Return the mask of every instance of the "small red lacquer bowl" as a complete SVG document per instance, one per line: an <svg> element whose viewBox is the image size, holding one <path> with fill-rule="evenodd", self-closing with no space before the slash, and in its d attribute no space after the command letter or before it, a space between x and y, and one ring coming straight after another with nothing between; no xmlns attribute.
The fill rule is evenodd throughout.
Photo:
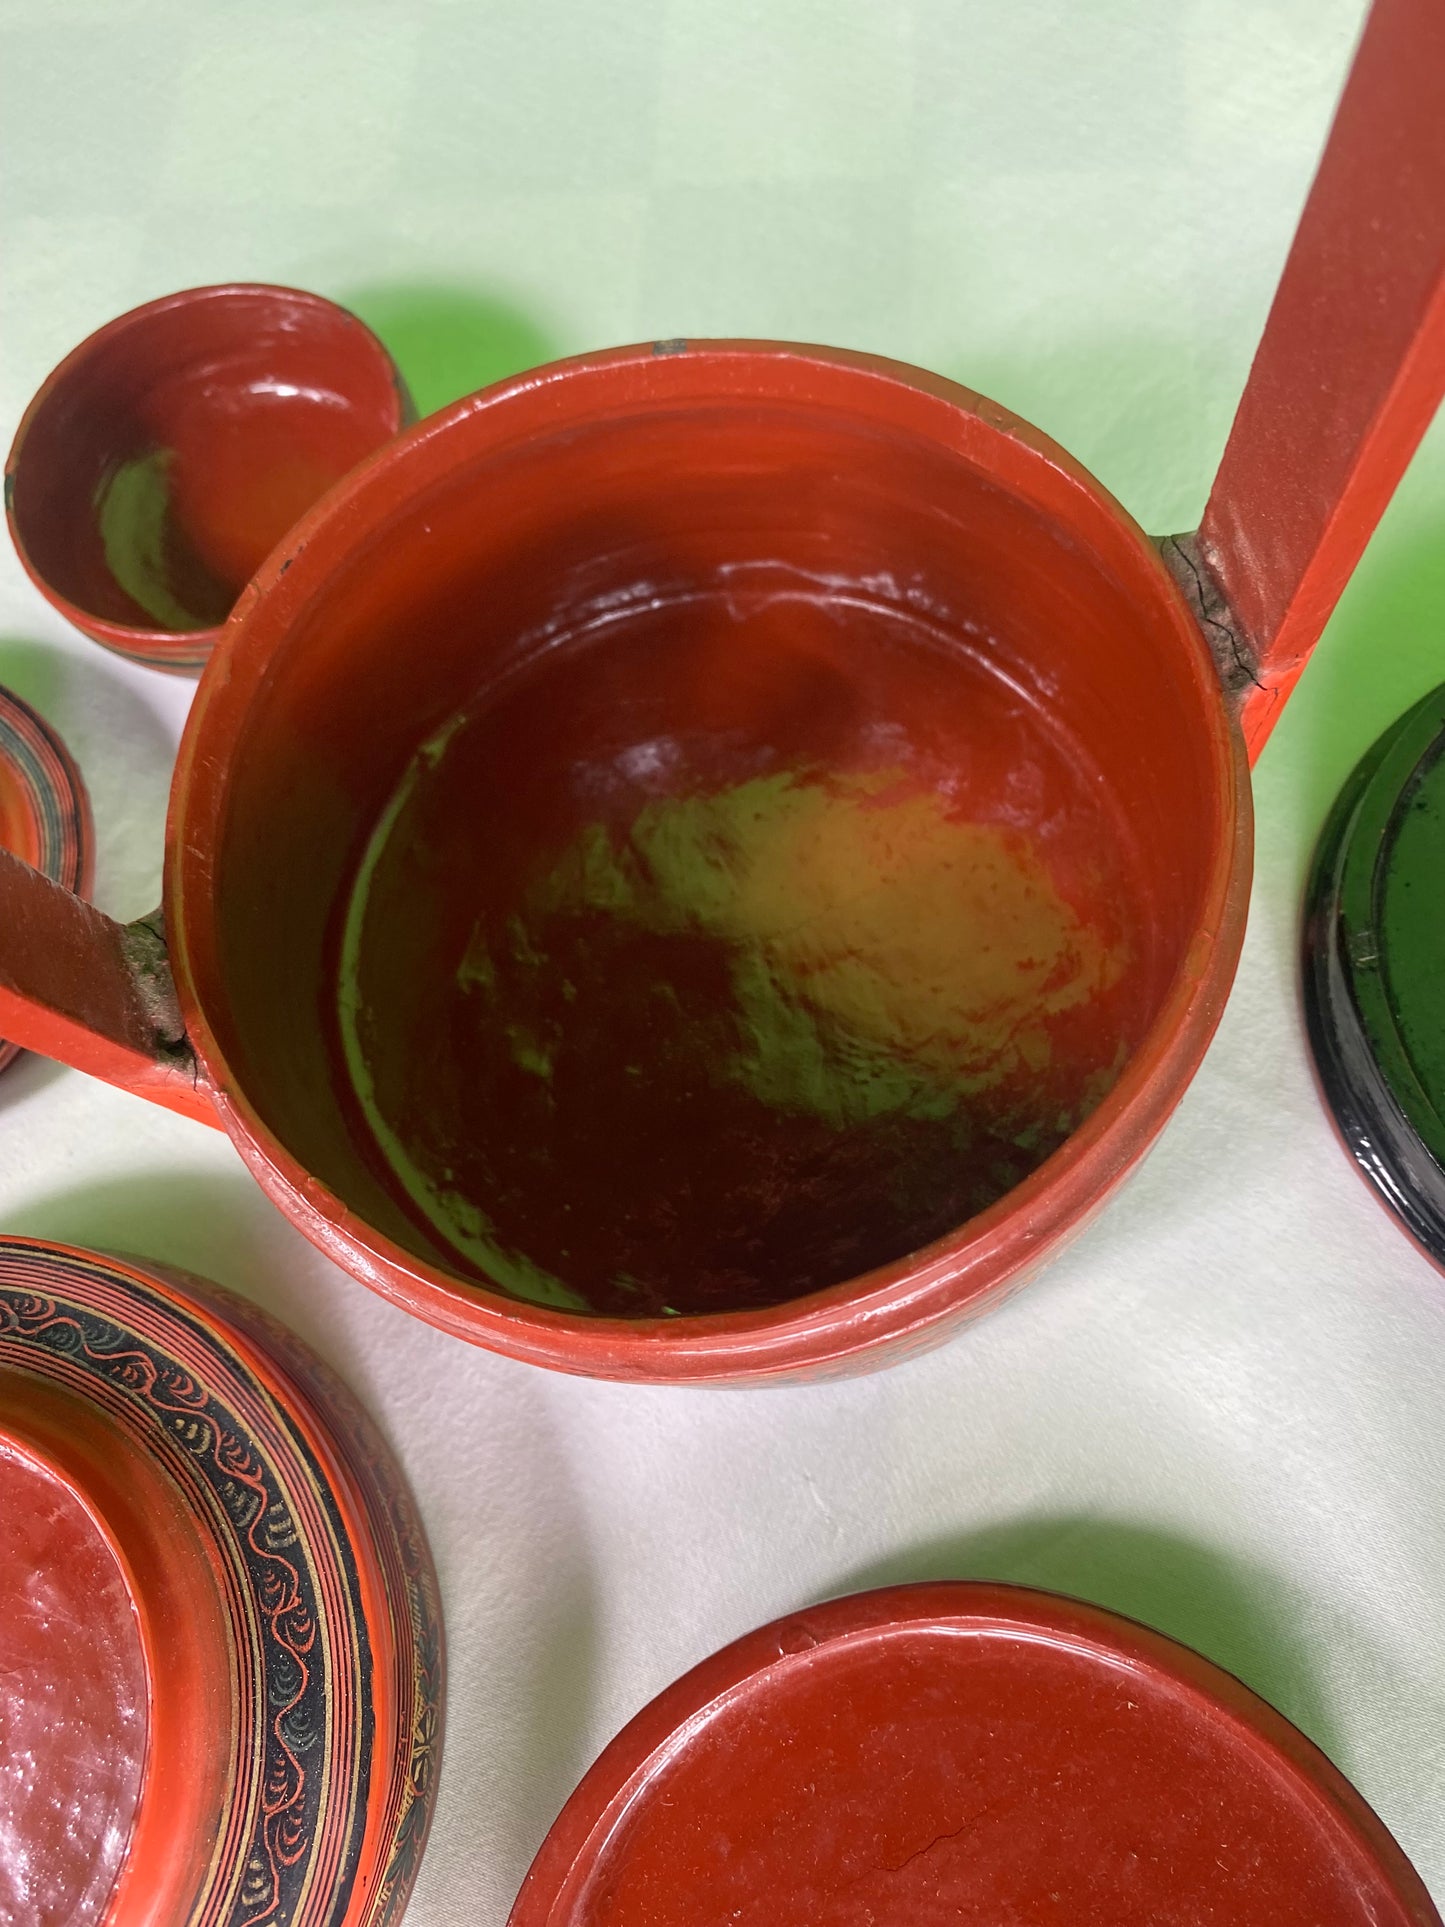
<svg viewBox="0 0 1445 1927"><path fill-rule="evenodd" d="M72 1248L0 1237L0 1872L0 1918L55 1927L388 1927L403 1910L425 1843L441 1742L443 1659L435 1577L417 1514L392 1457L346 1389L286 1331L251 1305L198 1280Z"/></svg>
<svg viewBox="0 0 1445 1927"><path fill-rule="evenodd" d="M1233 1678L1173 1641L1089 1605L1015 1587L954 1582L897 1588L840 1599L762 1628L708 1659L646 1707L600 1756L552 1828L515 1902L509 1927L1017 1927L1439 1927L1439 1916L1406 1858L1372 1811L1310 1742Z"/></svg>
<svg viewBox="0 0 1445 1927"><path fill-rule="evenodd" d="M331 485L413 419L410 403L394 364L376 337L353 315L317 295L289 288L238 284L187 290L132 310L89 337L53 371L24 415L6 466L6 500L11 532L24 567L51 603L88 636L123 655L157 667L189 671L203 666L239 592L274 545Z"/></svg>

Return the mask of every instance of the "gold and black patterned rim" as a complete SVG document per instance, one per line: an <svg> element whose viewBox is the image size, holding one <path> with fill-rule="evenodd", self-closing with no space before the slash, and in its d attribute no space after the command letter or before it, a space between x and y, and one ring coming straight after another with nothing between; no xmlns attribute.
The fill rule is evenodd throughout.
<svg viewBox="0 0 1445 1927"><path fill-rule="evenodd" d="M443 1721L443 1638L434 1570L413 1501L386 1445L346 1388L300 1341L250 1303L187 1275L24 1239L0 1238L0 1366L56 1385L97 1405L164 1470L213 1552L237 1655L236 1770L201 1887L177 1927L395 1927L421 1860L436 1789Z"/></svg>

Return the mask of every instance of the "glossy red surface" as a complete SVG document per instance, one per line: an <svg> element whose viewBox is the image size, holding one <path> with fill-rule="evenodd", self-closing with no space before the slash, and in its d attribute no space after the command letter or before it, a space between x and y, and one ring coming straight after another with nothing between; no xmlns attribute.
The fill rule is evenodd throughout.
<svg viewBox="0 0 1445 1927"><path fill-rule="evenodd" d="M135 1608L119 1561L78 1497L54 1471L0 1438L0 1916L12 1927L83 1927L101 1918L128 1847L140 1792L147 1733L147 1678Z"/></svg>
<svg viewBox="0 0 1445 1927"><path fill-rule="evenodd" d="M403 427L409 407L390 358L362 322L322 298L298 290L241 284L185 291L134 310L91 336L51 374L22 419L7 465L7 500L12 536L30 575L58 608L95 640L159 667L195 667L203 663L239 591L271 548L332 483Z"/></svg>
<svg viewBox="0 0 1445 1927"><path fill-rule="evenodd" d="M1437 1927L1438 1917L1417 1877L1380 1823L1320 1752L1235 1680L1157 1634L1075 1602L1001 1586L939 1584L853 1596L767 1626L703 1663L640 1713L590 1770L546 1839L511 1914L511 1927L903 1927L1389 1927Z"/></svg>
<svg viewBox="0 0 1445 1927"><path fill-rule="evenodd" d="M1436 0L1373 0L1343 95L1201 523L1200 550L1225 594L1227 620L1255 665L1240 717L1252 758L1258 754L1445 391L1445 36L1445 16Z"/></svg>
<svg viewBox="0 0 1445 1927"><path fill-rule="evenodd" d="M103 1919L107 1927L253 1927L278 1919L299 1927L395 1927L416 1874L430 1816L441 1737L442 1653L434 1577L410 1499L385 1448L343 1387L289 1335L252 1307L198 1281L36 1241L0 1238L0 1710L0 1793L19 1792L0 1804L0 1893L29 1881L17 1919L28 1927Z"/></svg>
<svg viewBox="0 0 1445 1927"><path fill-rule="evenodd" d="M183 744L171 825L168 919L186 1021L225 1120L264 1183L340 1261L450 1330L548 1364L625 1376L734 1376L818 1368L972 1311L1092 1210L1168 1114L1215 1024L1242 930L1248 820L1240 762L1205 649L1155 551L1109 498L1045 438L952 384L863 356L762 344L700 344L682 352L616 351L515 380L435 417L344 484L263 570L232 622ZM548 899L557 872L612 887L586 853L690 874L629 917L608 901ZM492 1023L465 981L498 936L526 966ZM388 813L410 808L425 822L386 854ZM890 1116L847 1115L904 1082ZM552 1098L535 1072L537 1041L556 1061ZM799 1089L821 1059L826 1102ZM361 931L348 979L348 919Z"/></svg>
<svg viewBox="0 0 1445 1927"><path fill-rule="evenodd" d="M186 1919L186 1905L200 1883L235 1769L235 1660L228 1637L222 1579L205 1532L148 1443L107 1408L66 1383L71 1373L26 1369L36 1362L29 1349L16 1353L17 1309L6 1261L15 1241L0 1241L0 1431L13 1449L48 1466L102 1530L132 1603L144 1664L145 1768L141 1791L106 1905L107 1927ZM71 1809L70 1824L78 1838L98 1831L85 1800L93 1785ZM92 1663L87 1655L79 1660L80 1680L85 1683ZM33 1309L47 1305L38 1294L23 1301ZM40 1282L31 1270L25 1284Z"/></svg>
<svg viewBox="0 0 1445 1927"><path fill-rule="evenodd" d="M845 584L783 552L806 544L755 476L750 501L773 525L767 559L696 555L690 587L668 593L649 571L634 602L551 642L541 659L478 694L437 752L413 762L351 894L338 1066L357 1098L353 1128L419 1220L469 1270L619 1315L721 1312L785 1302L890 1263L949 1233L1017 1185L1088 1118L1142 1040L1179 964L1193 903L1157 900L1206 866L1195 839L1179 839L1166 861L1141 823L1144 799L1105 777L1125 763L1114 743L1081 741L1044 693L1046 651L1010 663L973 554L968 599L911 610L890 583ZM1077 657L1103 646L1098 629L1075 619L1069 637ZM686 506L694 527L714 528L727 498ZM475 629L479 681L490 636ZM780 472L799 456L768 451ZM654 540L667 526L650 503Z"/></svg>

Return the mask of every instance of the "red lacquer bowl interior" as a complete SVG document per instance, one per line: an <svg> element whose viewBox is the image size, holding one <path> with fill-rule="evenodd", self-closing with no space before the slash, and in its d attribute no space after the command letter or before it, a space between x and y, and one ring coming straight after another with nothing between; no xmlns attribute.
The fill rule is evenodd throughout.
<svg viewBox="0 0 1445 1927"><path fill-rule="evenodd" d="M88 338L50 375L23 418L6 467L10 528L23 563L47 597L85 633L125 654L161 667L192 668L203 663L239 591L271 548L337 479L398 432L411 415L395 369L381 343L353 315L316 295L290 289L244 284L189 290L133 310Z"/></svg>
<svg viewBox="0 0 1445 1927"><path fill-rule="evenodd" d="M225 1118L264 1184L340 1260L449 1330L570 1369L662 1376L786 1369L912 1334L984 1296L1097 1204L1172 1109L1217 1019L1242 934L1250 826L1242 764L1206 649L1152 546L1098 485L1042 436L963 389L897 365L827 350L710 343L617 351L520 377L429 420L346 481L269 561L239 607L191 717L172 805L169 921L183 1006Z"/></svg>
<svg viewBox="0 0 1445 1927"><path fill-rule="evenodd" d="M883 1927L1213 1927L1438 1927L1439 1917L1401 1850L1360 1798L1306 1738L1229 1676L1161 1636L1088 1606L1015 1588L944 1583L855 1596L776 1622L706 1661L641 1712L597 1760L550 1832L511 1914L511 1927Z"/></svg>

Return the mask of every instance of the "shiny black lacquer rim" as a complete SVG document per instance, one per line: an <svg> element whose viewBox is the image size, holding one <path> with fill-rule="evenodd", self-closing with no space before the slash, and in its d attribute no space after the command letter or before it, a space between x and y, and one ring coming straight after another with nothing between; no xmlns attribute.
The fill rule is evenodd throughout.
<svg viewBox="0 0 1445 1927"><path fill-rule="evenodd" d="M1388 1208L1433 1261L1445 1268L1445 1169L1422 1136L1422 1098L1393 1080L1383 1060L1398 1060L1397 1039L1380 1035L1379 999L1366 994L1365 974L1379 971L1373 928L1350 919L1344 899L1364 886L1374 902L1385 880L1399 807L1412 788L1414 776L1438 755L1439 725L1445 690L1436 690L1393 725L1358 764L1329 814L1315 854L1306 891L1301 964L1305 1023L1319 1081L1343 1143ZM1404 787L1399 783L1397 751L1405 750L1409 766ZM1383 837L1376 832L1381 808L1389 812Z"/></svg>

